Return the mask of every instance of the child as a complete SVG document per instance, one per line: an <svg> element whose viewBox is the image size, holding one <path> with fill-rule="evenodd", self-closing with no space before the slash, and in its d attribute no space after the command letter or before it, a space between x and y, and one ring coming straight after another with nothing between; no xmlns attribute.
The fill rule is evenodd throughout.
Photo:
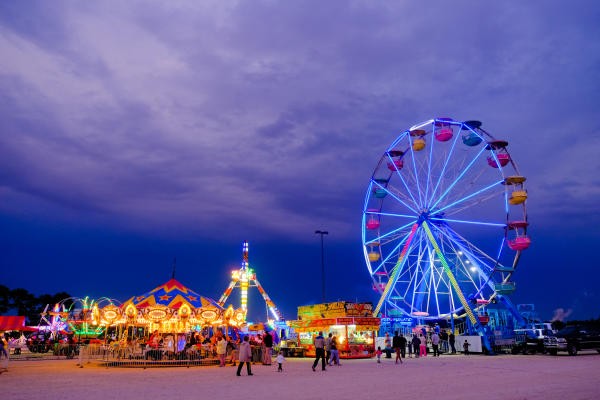
<svg viewBox="0 0 600 400"><path fill-rule="evenodd" d="M382 354L381 347L378 347L376 352L377 358L377 363L380 363L381 355Z"/></svg>
<svg viewBox="0 0 600 400"><path fill-rule="evenodd" d="M463 345L464 353L466 355L470 354L469 353L469 347L470 345L466 339Z"/></svg>
<svg viewBox="0 0 600 400"><path fill-rule="evenodd" d="M278 357L277 355L276 360L278 364L278 372L282 372L282 364L285 358L284 359L283 353L281 350L278 354Z"/></svg>

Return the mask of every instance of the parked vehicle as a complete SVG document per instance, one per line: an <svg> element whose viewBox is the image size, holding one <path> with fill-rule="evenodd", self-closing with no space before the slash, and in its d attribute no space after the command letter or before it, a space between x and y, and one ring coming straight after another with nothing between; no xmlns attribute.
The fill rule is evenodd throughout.
<svg viewBox="0 0 600 400"><path fill-rule="evenodd" d="M515 329L515 342L512 349L512 354L516 354L520 353L525 354L545 353L545 341L553 334L551 330L546 328L531 328L527 329Z"/></svg>
<svg viewBox="0 0 600 400"><path fill-rule="evenodd" d="M574 356L580 351L586 349L596 349L600 354L600 330L596 329L591 329L584 326L567 326L553 336L547 338L544 343L544 347L549 354L556 355L560 351L567 351L569 355Z"/></svg>

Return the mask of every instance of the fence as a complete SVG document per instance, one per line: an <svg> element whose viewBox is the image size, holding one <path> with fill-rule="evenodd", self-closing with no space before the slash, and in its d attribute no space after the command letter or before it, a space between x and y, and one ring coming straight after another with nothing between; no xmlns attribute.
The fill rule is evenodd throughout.
<svg viewBox="0 0 600 400"><path fill-rule="evenodd" d="M218 365L219 361L214 353L205 347L190 346L178 352L168 347L151 348L143 344L126 344L128 345L116 344L98 344L82 345L78 354L78 363L81 368L88 364L93 364L108 368L109 367L134 367L139 368L162 367L184 367Z"/></svg>

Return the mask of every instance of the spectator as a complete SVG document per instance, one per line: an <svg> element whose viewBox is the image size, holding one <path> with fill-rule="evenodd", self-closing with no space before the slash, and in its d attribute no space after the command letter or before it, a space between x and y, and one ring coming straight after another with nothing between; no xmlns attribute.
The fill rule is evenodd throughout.
<svg viewBox="0 0 600 400"><path fill-rule="evenodd" d="M340 363L338 347L337 338L333 335L331 342L331 357L329 361L329 362L330 367L334 362L338 366L342 365Z"/></svg>
<svg viewBox="0 0 600 400"><path fill-rule="evenodd" d="M326 360L329 361L331 357L331 347L332 333L329 333L328 337L325 340L325 344Z"/></svg>
<svg viewBox="0 0 600 400"><path fill-rule="evenodd" d="M278 364L278 372L282 372L282 365L285 358L284 359L283 353L284 352L280 351L276 358L276 360Z"/></svg>
<svg viewBox="0 0 600 400"><path fill-rule="evenodd" d="M266 332L263 338L264 347L264 351L263 364L266 365L271 365L272 361L271 359L273 343L273 339L272 335L268 332Z"/></svg>
<svg viewBox="0 0 600 400"><path fill-rule="evenodd" d="M397 364L399 360L402 365L402 359L404 356L404 351L406 343L406 339L405 338L398 335L398 331L396 331L394 336L392 340L392 344L396 355L395 363ZM401 341L404 339L404 342Z"/></svg>
<svg viewBox="0 0 600 400"><path fill-rule="evenodd" d="M385 348L386 358L391 358L391 354L392 348L391 338L389 337L389 333L386 332L385 337L384 344Z"/></svg>
<svg viewBox="0 0 600 400"><path fill-rule="evenodd" d="M381 353L382 355L381 347L378 347L376 353L377 359L377 363L381 363Z"/></svg>
<svg viewBox="0 0 600 400"><path fill-rule="evenodd" d="M219 367L224 367L225 365L225 361L227 349L227 341L221 336L220 335L217 339L216 349L217 353L220 363Z"/></svg>
<svg viewBox="0 0 600 400"><path fill-rule="evenodd" d="M439 357L439 344L440 338L438 334L434 332L431 338L431 339L433 350L433 356L435 357Z"/></svg>
<svg viewBox="0 0 600 400"><path fill-rule="evenodd" d="M315 360L312 367L313 371L315 371L319 361L321 358L322 366L322 370L324 371L326 370L325 365L326 362L325 357L325 349L324 351L325 341L322 332L320 331L313 341L315 349Z"/></svg>
<svg viewBox="0 0 600 400"><path fill-rule="evenodd" d="M251 371L251 360L252 354L248 336L245 336L243 341L240 346L239 362L237 372L237 376L240 376L240 374L243 364L246 363L247 370L247 374L251 376L253 375Z"/></svg>
<svg viewBox="0 0 600 400"><path fill-rule="evenodd" d="M417 338L416 332L413 336L412 341L415 358L419 358L419 350L421 342L421 341L418 336Z"/></svg>
<svg viewBox="0 0 600 400"><path fill-rule="evenodd" d="M422 357L426 357L427 355L427 340L425 336L423 335L422 334L419 338L420 343L419 346L420 352L419 356Z"/></svg>
<svg viewBox="0 0 600 400"><path fill-rule="evenodd" d="M451 332L449 336L449 341L451 348L451 352L452 354L456 354L455 341L455 337L454 332Z"/></svg>
<svg viewBox="0 0 600 400"><path fill-rule="evenodd" d="M465 355L469 355L469 347L470 345L466 339L465 340L463 344L464 353Z"/></svg>

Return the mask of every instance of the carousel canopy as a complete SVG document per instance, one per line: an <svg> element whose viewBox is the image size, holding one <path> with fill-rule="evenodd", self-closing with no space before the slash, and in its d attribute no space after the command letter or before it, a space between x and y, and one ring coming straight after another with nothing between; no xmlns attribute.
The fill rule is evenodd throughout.
<svg viewBox="0 0 600 400"><path fill-rule="evenodd" d="M223 310L215 301L209 298L201 296L174 279L171 280L147 293L140 296L133 297L123 304L131 303L137 308L143 308L158 304L166 306L173 309L179 309L183 304L187 304L191 307L196 308L209 306L213 306Z"/></svg>

